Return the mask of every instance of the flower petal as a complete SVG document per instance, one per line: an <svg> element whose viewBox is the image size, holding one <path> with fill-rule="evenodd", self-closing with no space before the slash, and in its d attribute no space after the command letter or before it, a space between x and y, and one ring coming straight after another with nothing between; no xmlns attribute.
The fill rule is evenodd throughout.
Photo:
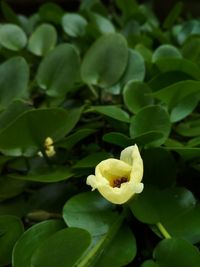
<svg viewBox="0 0 200 267"><path fill-rule="evenodd" d="M128 182L127 183L123 183L120 188L113 188L107 185L108 186L102 186L98 187L98 189L102 196L106 199L112 203L117 204L122 204L126 202L131 198L137 193L141 193L141 192L143 189L143 184L141 183L137 184Z"/></svg>
<svg viewBox="0 0 200 267"><path fill-rule="evenodd" d="M100 181L103 179L105 179L109 181L113 179L124 177L126 177L129 179L131 171L131 166L122 161L115 159L109 158L111 159L104 160L97 165L95 170L95 174L98 180Z"/></svg>
<svg viewBox="0 0 200 267"><path fill-rule="evenodd" d="M140 153L137 145L133 145L135 146L130 146L125 149L121 152L120 159L121 160L132 166L131 174L130 179L133 180L138 183L142 180L143 174L143 161L140 155Z"/></svg>

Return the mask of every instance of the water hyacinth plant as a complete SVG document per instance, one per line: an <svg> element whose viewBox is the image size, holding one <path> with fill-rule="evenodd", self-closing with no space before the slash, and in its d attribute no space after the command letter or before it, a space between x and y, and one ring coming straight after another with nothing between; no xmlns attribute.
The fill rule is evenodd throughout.
<svg viewBox="0 0 200 267"><path fill-rule="evenodd" d="M0 266L25 267L120 267L124 266L147 267L200 267L200 126L199 104L200 94L200 19L182 14L182 4L178 2L163 21L159 20L150 6L146 4L140 4L133 0L122 0L110 1L106 4L98 0L94 1L82 0L77 11L69 11L55 3L45 3L34 13L29 16L22 14L16 14L6 1L1 1L0 48L0 248Z"/></svg>

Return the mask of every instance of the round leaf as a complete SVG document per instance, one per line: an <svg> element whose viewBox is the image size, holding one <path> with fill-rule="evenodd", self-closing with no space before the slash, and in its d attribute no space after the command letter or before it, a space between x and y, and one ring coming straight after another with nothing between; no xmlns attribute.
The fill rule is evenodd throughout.
<svg viewBox="0 0 200 267"><path fill-rule="evenodd" d="M178 267L176 266L187 267L191 266L194 267L199 267L200 259L200 254L197 248L195 247L185 240L173 238L171 239L166 239L161 241L156 247L154 251L154 255L156 262L157 263L159 267Z"/></svg>
<svg viewBox="0 0 200 267"><path fill-rule="evenodd" d="M31 155L36 152L36 150L43 148L45 139L48 137L50 137L55 141L61 138L70 131L75 125L80 117L81 111L80 109L75 109L68 112L63 109L56 108L48 109L43 109L31 110L24 113L20 116L14 121L6 128L0 132L0 150L7 154L16 156L17 155Z"/></svg>
<svg viewBox="0 0 200 267"><path fill-rule="evenodd" d="M181 54L177 48L173 46L168 44L163 44L165 45L162 45L156 49L152 57L152 62L155 62L160 59L169 58L181 58L182 56Z"/></svg>
<svg viewBox="0 0 200 267"><path fill-rule="evenodd" d="M103 267L101 266L108 267L113 266L118 267L125 266L133 260L136 255L137 248L136 245L136 241L134 236L131 230L125 225L121 227L112 241L102 254L99 260L95 265L95 267ZM118 255L117 257L115 256Z"/></svg>
<svg viewBox="0 0 200 267"><path fill-rule="evenodd" d="M138 138L143 135L153 132L162 134L162 138L159 137L158 139L151 142L150 143L154 145L158 146L164 143L166 140L170 132L170 123L169 116L165 110L159 106L150 106L142 109L131 119L130 132L131 137L134 138Z"/></svg>
<svg viewBox="0 0 200 267"><path fill-rule="evenodd" d="M17 242L13 250L13 255L12 259L13 267L31 267L31 258L33 254L36 250L41 244L43 242L52 235L63 228L64 228L64 223L63 225L62 221L56 220L48 220L50 221L45 221L37 224L28 229L27 231L23 233L23 234Z"/></svg>
<svg viewBox="0 0 200 267"><path fill-rule="evenodd" d="M38 56L42 56L46 54L51 50L53 49L56 43L57 39L57 34L55 29L52 25L48 24L43 24L39 26L35 30L30 37L28 44L28 50L34 54Z"/></svg>
<svg viewBox="0 0 200 267"><path fill-rule="evenodd" d="M0 266L3 266L9 264L11 261L12 250L15 243L23 232L24 230L23 225L20 219L17 217L9 215L4 215L0 216Z"/></svg>
<svg viewBox="0 0 200 267"><path fill-rule="evenodd" d="M125 71L120 82L123 85L132 80L139 81L143 81L145 76L145 65L143 57L135 50L129 49L129 54L128 63Z"/></svg>
<svg viewBox="0 0 200 267"><path fill-rule="evenodd" d="M82 228L88 231L92 236L96 236L104 234L108 231L109 227L116 219L116 213L112 212L114 205L108 202L97 193L95 192L90 192L86 193L83 193L75 196L68 200L65 205L63 211L63 217L65 221L69 227L77 227Z"/></svg>
<svg viewBox="0 0 200 267"><path fill-rule="evenodd" d="M131 81L125 87L123 92L123 96L126 107L133 113L137 113L140 109L146 106L154 104L153 103L153 99L151 95L151 89L144 83L143 82Z"/></svg>
<svg viewBox="0 0 200 267"><path fill-rule="evenodd" d="M70 14L65 14L62 18L62 26L66 34L67 34L72 37L79 37L84 35L85 34L85 30L87 23L86 19L80 15L78 14L72 13Z"/></svg>
<svg viewBox="0 0 200 267"><path fill-rule="evenodd" d="M200 222L200 207L197 203L193 195L189 190L182 188L171 188L163 190L156 188L146 186L142 194L138 195L140 196L131 203L131 209L134 215L141 221L150 224L156 224L160 222L171 236L176 237L184 238L193 243L196 243L200 241L200 230L199 226Z"/></svg>
<svg viewBox="0 0 200 267"><path fill-rule="evenodd" d="M19 26L12 24L7 24L0 26L0 44L4 47L10 50L17 51L18 51L25 47L25 46L27 42L27 38L24 32Z"/></svg>
<svg viewBox="0 0 200 267"><path fill-rule="evenodd" d="M36 78L39 86L46 91L46 93L50 96L56 97L65 95L69 90L71 90L74 84L78 77L79 73L79 57L75 49L72 45L68 44L61 44L52 51L44 58L39 67Z"/></svg>
<svg viewBox="0 0 200 267"><path fill-rule="evenodd" d="M88 84L93 84L98 85L102 87L107 87L112 85L118 81L121 77L126 67L128 59L128 50L126 41L122 35L113 33L114 34L109 34L101 36L90 48L86 54L83 61L81 68L81 75L84 82Z"/></svg>
<svg viewBox="0 0 200 267"><path fill-rule="evenodd" d="M50 237L42 243L34 253L31 260L31 266L38 267L44 266L53 267L57 266L59 263L59 267L73 267L83 254L90 244L90 236L88 232L82 229L74 228L68 228L59 231Z"/></svg>
<svg viewBox="0 0 200 267"><path fill-rule="evenodd" d="M21 57L12 57L12 58L6 61L0 65L0 105L5 106L5 107L11 103L11 102L17 98L25 97L27 93L27 89L29 77L29 68L27 62Z"/></svg>

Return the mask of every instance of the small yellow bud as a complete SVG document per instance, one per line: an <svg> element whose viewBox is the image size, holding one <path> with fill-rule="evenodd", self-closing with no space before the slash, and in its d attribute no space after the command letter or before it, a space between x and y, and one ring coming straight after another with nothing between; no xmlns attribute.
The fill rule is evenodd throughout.
<svg viewBox="0 0 200 267"><path fill-rule="evenodd" d="M144 186L141 182L143 175L143 162L138 149L137 145L127 147L127 148L122 151L120 156L120 160L112 158L104 160L97 165L95 169L95 175L91 175L87 177L86 183L92 187L92 190L98 189L101 195L109 201L115 204L122 204L126 202L135 194L141 193Z"/></svg>
<svg viewBox="0 0 200 267"><path fill-rule="evenodd" d="M56 152L53 145L53 139L51 137L47 137L45 140L44 144L45 152L48 157L53 157L56 153ZM40 157L44 157L43 156L41 152L40 150L38 153L38 154Z"/></svg>

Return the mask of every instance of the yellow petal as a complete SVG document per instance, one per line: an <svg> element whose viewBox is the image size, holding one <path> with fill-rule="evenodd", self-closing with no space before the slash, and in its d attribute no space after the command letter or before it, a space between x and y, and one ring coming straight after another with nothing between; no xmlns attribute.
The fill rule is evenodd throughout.
<svg viewBox="0 0 200 267"><path fill-rule="evenodd" d="M123 177L127 177L129 180L131 170L131 166L122 161L115 159L110 158L101 162L97 165L95 170L95 174L98 180L100 181L103 179L107 179L105 180L111 181L111 180Z"/></svg>
<svg viewBox="0 0 200 267"><path fill-rule="evenodd" d="M125 183L123 183L120 188L114 188L110 186L102 186L98 188L99 191L103 197L112 203L117 204L122 204L126 202L130 199L137 193L141 193L141 192L143 189L143 185L142 183L136 184L129 182Z"/></svg>

